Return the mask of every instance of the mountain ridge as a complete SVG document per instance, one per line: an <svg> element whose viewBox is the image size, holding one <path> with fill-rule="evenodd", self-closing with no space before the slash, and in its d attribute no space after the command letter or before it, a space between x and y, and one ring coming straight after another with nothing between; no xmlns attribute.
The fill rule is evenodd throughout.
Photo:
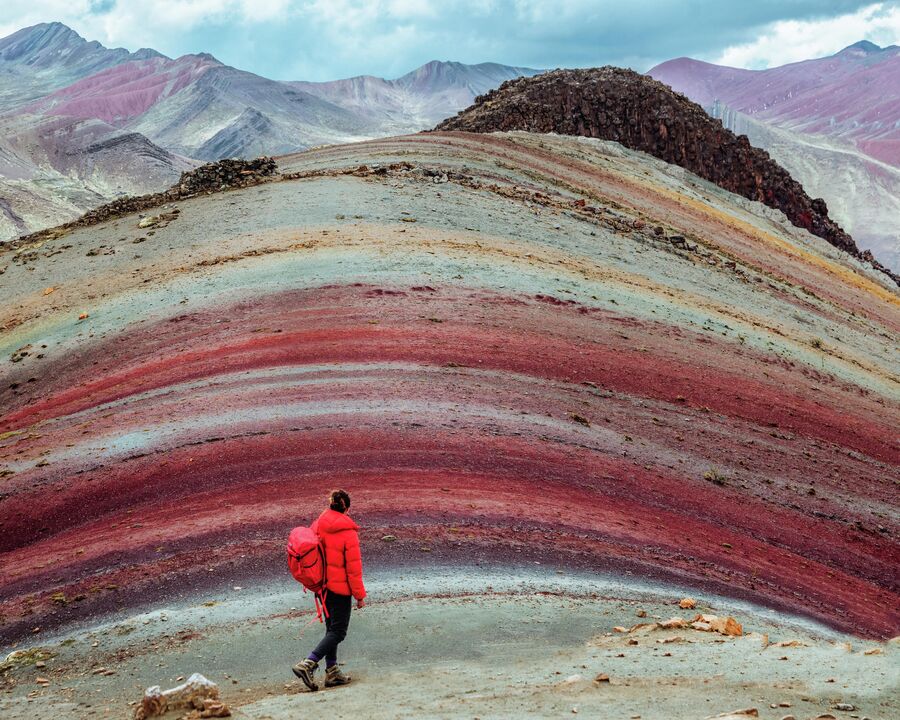
<svg viewBox="0 0 900 720"><path fill-rule="evenodd" d="M814 189L825 198L835 215L861 246L869 249L896 271L900 270L900 217L897 200L900 195L900 46L880 47L868 41L857 42L829 56L762 70L743 70L688 58L677 58L658 65L647 73L703 106L714 117L719 117L735 132L750 132L754 143L766 149L808 189ZM856 183L851 203L844 189L849 181ZM810 141L816 146L817 162L809 162Z"/></svg>
<svg viewBox="0 0 900 720"><path fill-rule="evenodd" d="M117 135L141 136L158 149L149 155L162 157L162 152L199 161L288 153L319 145L355 141L422 130L470 103L476 95L527 70L488 62L471 66L451 61L431 61L395 79L364 77L318 83L273 80L224 64L209 53L189 53L173 59L154 50L107 49L97 41L88 41L63 23L44 23L20 30L0 40L0 77L10 81L0 84L0 117L6 137L34 138L34 156L29 159L25 142L20 142L14 154L17 176L32 177L44 187L29 186L27 181L0 177L0 186L8 200L0 219L0 241L20 233L29 230L71 219L95 205L118 198L122 177L79 187L82 177L61 175L41 150L59 138L62 154L69 155L76 149L64 136L78 137L90 126L93 142L110 141ZM126 186L141 193L160 191L190 165L174 158L161 177L156 167L144 187L139 186L142 170L138 161ZM68 199L48 205L48 178Z"/></svg>

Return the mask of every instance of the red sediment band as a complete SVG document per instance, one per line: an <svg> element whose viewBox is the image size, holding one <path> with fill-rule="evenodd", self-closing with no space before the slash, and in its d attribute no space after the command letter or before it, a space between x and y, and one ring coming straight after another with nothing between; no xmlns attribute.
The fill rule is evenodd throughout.
<svg viewBox="0 0 900 720"><path fill-rule="evenodd" d="M541 300L527 304L481 302L475 318L444 296L434 306L445 315L440 323L421 317L429 309L422 293L372 296L371 288L334 288L315 292L316 307L304 310L314 291L271 296L248 306L222 309L222 316L233 319L228 326L209 325L209 317L190 316L179 322L163 322L104 345L53 372L43 399L0 416L0 430L12 430L150 390L227 373L287 366L342 363L410 362L440 366L449 363L524 374L539 378L576 383L592 382L614 391L671 401L838 444L885 462L900 464L900 450L892 424L884 422L885 408L866 398L866 392L777 359L734 349L734 345L678 328L647 324L574 306L557 306ZM98 373L92 366L99 357L108 365ZM195 337L198 327L204 327L201 349ZM378 316L377 327L366 319ZM820 390L830 384L830 396Z"/></svg>
<svg viewBox="0 0 900 720"><path fill-rule="evenodd" d="M576 564L644 563L692 582L789 609L867 636L888 637L900 632L896 527L873 528L870 518L896 500L890 477L899 460L891 423L897 412L860 388L702 333L585 308L546 297L525 298L459 289L335 287L274 295L125 332L47 368L41 397L26 405L9 402L0 429L36 428L0 442L0 463L34 463L4 480L0 508L0 615L53 609L52 588L102 585L101 578L129 577L127 568L141 562L142 578L175 585L193 571L187 557L158 551L171 545L209 558L218 545L259 554L263 539L280 554L285 530L313 515L326 491L339 484L351 491L361 519L401 529L405 540L470 544L502 564L512 549L552 543ZM125 434L138 437L147 428L149 441L129 456L110 458L69 449ZM744 468L750 485L702 478L716 456ZM318 367L317 383L303 384L271 370ZM316 406L320 413L276 416L275 407ZM178 434L155 437L168 423L181 423ZM760 492L761 478L789 478ZM212 428L198 421L215 414L223 420ZM469 528L450 537L451 524ZM819 494L805 492L815 479Z"/></svg>
<svg viewBox="0 0 900 720"><path fill-rule="evenodd" d="M50 495L45 504L4 502L3 519L22 540L39 523L66 530L5 553L0 587L47 587L49 577L77 581L86 568L116 568L138 549L144 549L146 573L163 572L166 566L155 569L154 549L179 541L184 549L251 544L259 540L258 526L287 528L312 515L329 488L336 484L348 487L362 516L402 528L411 538L426 537L435 519L449 526L468 521L482 528L471 541L495 547L495 558L503 559L503 546L540 541L539 533L521 534L535 525L550 529L559 536L547 540L595 562L611 557L664 566L699 585L712 580L764 602L775 602L864 635L889 636L899 625L895 569L900 561L900 551L888 537L858 533L808 513L809 508L782 507L724 488L583 448L484 433L455 433L427 428L392 431L354 428L324 428L253 436L171 451L164 461L149 456L70 479L73 486ZM75 505L86 510L79 522L71 519ZM43 568L46 558L66 559Z"/></svg>

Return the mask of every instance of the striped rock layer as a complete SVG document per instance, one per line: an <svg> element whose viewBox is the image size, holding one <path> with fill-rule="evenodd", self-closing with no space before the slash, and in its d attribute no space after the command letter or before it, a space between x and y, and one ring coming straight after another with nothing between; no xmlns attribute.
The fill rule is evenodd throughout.
<svg viewBox="0 0 900 720"><path fill-rule="evenodd" d="M281 159L282 181L189 199L148 229L130 215L0 256L0 358L0 637L8 640L118 608L147 605L217 584L252 586L255 579L286 577L282 545L291 526L312 520L333 487L349 490L369 566L400 568L440 564L457 568L463 592L467 568L545 564L673 582L799 614L865 637L898 635L898 338L900 302L888 279L760 205L736 197L679 169L609 142L549 136L436 133L321 149Z"/></svg>

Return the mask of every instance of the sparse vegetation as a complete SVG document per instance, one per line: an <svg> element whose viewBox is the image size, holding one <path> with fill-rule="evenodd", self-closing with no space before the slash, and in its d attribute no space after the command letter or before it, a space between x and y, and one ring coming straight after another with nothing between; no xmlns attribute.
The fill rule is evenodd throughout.
<svg viewBox="0 0 900 720"><path fill-rule="evenodd" d="M0 673L4 673L14 669L34 665L35 663L45 661L54 657L55 653L46 648L40 647L36 647L23 650L18 650L11 653L7 656L4 662L0 663Z"/></svg>
<svg viewBox="0 0 900 720"><path fill-rule="evenodd" d="M723 474L713 467L708 470L704 473L703 478L708 481L720 486L725 486L727 483L727 477Z"/></svg>

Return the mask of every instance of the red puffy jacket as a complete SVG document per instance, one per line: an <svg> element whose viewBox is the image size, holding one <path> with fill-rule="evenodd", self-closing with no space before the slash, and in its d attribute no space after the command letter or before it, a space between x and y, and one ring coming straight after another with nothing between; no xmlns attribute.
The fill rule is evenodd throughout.
<svg viewBox="0 0 900 720"><path fill-rule="evenodd" d="M362 565L358 532L358 525L347 515L327 508L312 525L311 529L319 535L325 548L327 589L339 594L351 595L358 600L365 598L366 592L362 577Z"/></svg>

